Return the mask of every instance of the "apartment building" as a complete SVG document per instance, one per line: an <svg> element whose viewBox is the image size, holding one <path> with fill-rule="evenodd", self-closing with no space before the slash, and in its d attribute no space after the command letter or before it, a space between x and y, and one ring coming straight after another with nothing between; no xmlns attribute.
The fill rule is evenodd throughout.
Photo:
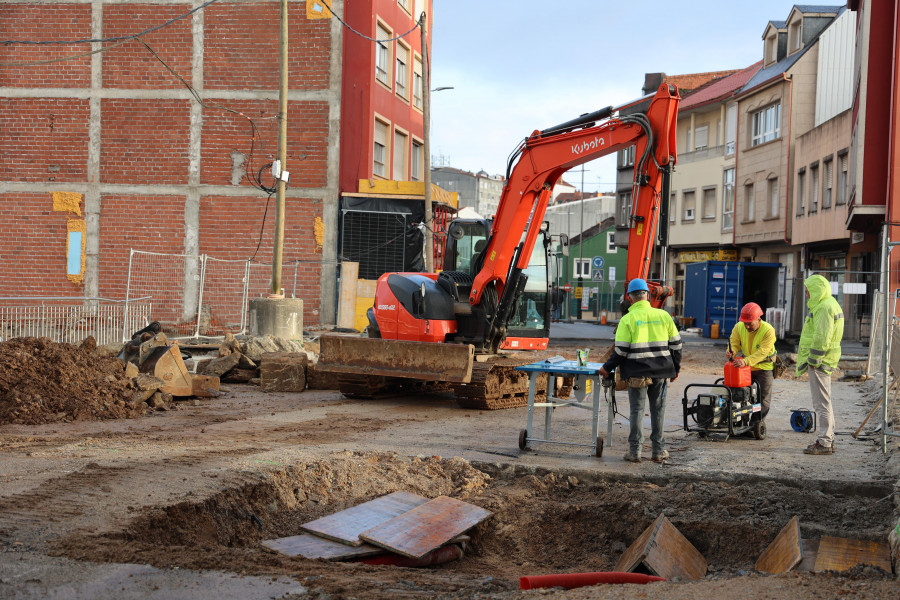
<svg viewBox="0 0 900 600"><path fill-rule="evenodd" d="M498 175L491 175L483 170L475 173L447 166L432 168L431 179L433 183L450 192L458 193L458 208L470 208L488 219L496 214L503 188L505 184L505 177Z"/></svg>

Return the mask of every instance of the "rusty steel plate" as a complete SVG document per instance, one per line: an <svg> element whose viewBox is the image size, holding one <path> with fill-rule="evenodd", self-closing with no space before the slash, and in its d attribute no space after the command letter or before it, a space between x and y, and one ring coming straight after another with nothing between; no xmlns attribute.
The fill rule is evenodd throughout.
<svg viewBox="0 0 900 600"><path fill-rule="evenodd" d="M814 571L818 572L827 570L842 571L863 564L873 565L880 568L888 573L892 572L891 558L889 545L885 542L881 542L823 536L820 541Z"/></svg>
<svg viewBox="0 0 900 600"><path fill-rule="evenodd" d="M301 556L308 559L339 560L372 556L385 553L383 549L369 544L364 544L357 546L352 546L306 533L298 535L262 541L262 545L287 556Z"/></svg>
<svg viewBox="0 0 900 600"><path fill-rule="evenodd" d="M759 557L755 565L756 570L768 573L781 573L789 571L800 564L803 557L798 516L794 516L782 529L773 541Z"/></svg>
<svg viewBox="0 0 900 600"><path fill-rule="evenodd" d="M395 492L307 523L301 526L303 530L328 539L345 544L357 546L362 544L359 534L427 502L428 498L405 492Z"/></svg>
<svg viewBox="0 0 900 600"><path fill-rule="evenodd" d="M614 571L627 572L643 572L669 579L677 577L683 580L695 580L705 577L707 570L707 560L664 515L660 515L638 538L626 551L615 566Z"/></svg>
<svg viewBox="0 0 900 600"><path fill-rule="evenodd" d="M467 383L471 381L475 347L471 345L390 340L334 335L322 335L320 339L320 353L316 369L329 372L406 378L422 380Z"/></svg>
<svg viewBox="0 0 900 600"><path fill-rule="evenodd" d="M401 555L413 558L420 558L432 550L445 544L490 516L490 512L477 506L445 496L440 496L360 535L363 540Z"/></svg>

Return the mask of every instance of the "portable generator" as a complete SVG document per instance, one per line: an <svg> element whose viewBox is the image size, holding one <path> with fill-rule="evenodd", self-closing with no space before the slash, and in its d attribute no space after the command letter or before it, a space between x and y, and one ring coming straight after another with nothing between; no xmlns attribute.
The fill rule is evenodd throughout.
<svg viewBox="0 0 900 600"><path fill-rule="evenodd" d="M696 432L702 437L725 441L731 436L747 434L760 441L766 437L766 427L762 419L759 384L754 383L740 387L731 387L725 384L725 380L721 377L713 384L690 384L684 388L683 406L684 431ZM699 394L691 400L688 395L691 388L704 388L708 391Z"/></svg>

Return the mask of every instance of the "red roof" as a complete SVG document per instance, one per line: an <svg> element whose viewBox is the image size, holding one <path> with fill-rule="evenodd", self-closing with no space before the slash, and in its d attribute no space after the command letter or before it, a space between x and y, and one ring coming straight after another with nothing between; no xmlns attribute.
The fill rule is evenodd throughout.
<svg viewBox="0 0 900 600"><path fill-rule="evenodd" d="M730 96L748 82L760 70L763 61L759 61L747 68L732 72L732 74L723 78L712 81L707 85L689 94L680 102L679 111L698 107Z"/></svg>
<svg viewBox="0 0 900 600"><path fill-rule="evenodd" d="M662 82L675 85L680 89L687 90L694 90L712 81L726 77L736 72L737 70L722 71L666 76Z"/></svg>

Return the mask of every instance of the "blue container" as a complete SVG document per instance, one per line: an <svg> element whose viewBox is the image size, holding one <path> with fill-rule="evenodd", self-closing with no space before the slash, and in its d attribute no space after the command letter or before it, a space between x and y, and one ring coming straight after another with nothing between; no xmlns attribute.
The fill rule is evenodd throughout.
<svg viewBox="0 0 900 600"><path fill-rule="evenodd" d="M782 307L782 299L779 295L779 284L783 278L780 263L756 263L729 261L705 261L685 265L685 291L684 316L694 318L695 326L701 328L704 337L709 337L712 323L719 323L719 338L728 339L735 324L739 321L740 311L746 302L756 302L764 311L769 308Z"/></svg>

